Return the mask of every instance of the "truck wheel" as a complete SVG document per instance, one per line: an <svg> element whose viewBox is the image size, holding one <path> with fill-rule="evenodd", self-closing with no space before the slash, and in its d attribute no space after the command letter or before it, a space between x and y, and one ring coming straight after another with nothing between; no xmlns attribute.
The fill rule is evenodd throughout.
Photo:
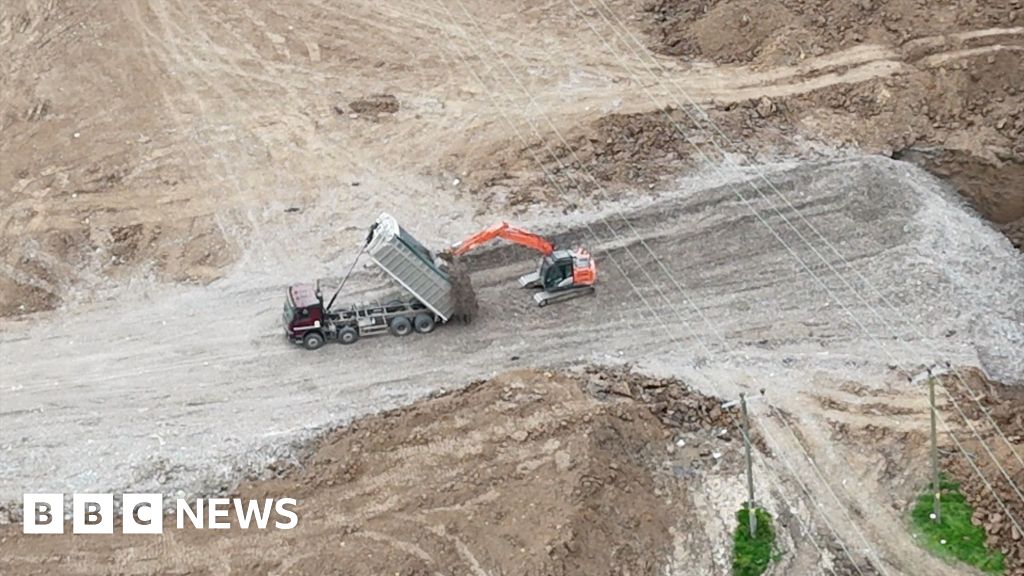
<svg viewBox="0 0 1024 576"><path fill-rule="evenodd" d="M312 333L307 333L303 339L303 344L306 349L311 350L315 350L321 347L324 343L324 338L319 332L310 332Z"/></svg>
<svg viewBox="0 0 1024 576"><path fill-rule="evenodd" d="M345 327L338 332L338 338L339 342L346 345L354 343L360 338L359 332L355 328L349 327Z"/></svg>
<svg viewBox="0 0 1024 576"><path fill-rule="evenodd" d="M425 334L432 332L435 327L435 321L432 315L423 313L415 315L413 323L415 330L420 333Z"/></svg>
<svg viewBox="0 0 1024 576"><path fill-rule="evenodd" d="M407 317L400 316L393 319L390 324L391 333L397 336L404 336L410 334L414 327Z"/></svg>

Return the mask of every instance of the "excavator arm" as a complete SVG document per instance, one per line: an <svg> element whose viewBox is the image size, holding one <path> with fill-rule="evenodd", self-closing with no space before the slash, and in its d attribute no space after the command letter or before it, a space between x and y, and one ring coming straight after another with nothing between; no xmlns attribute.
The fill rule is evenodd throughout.
<svg viewBox="0 0 1024 576"><path fill-rule="evenodd" d="M554 250L554 246L547 240L540 236L511 226L506 222L501 222L474 234L453 246L452 253L456 256L460 256L496 238L501 238L527 247L535 250L546 256L551 254Z"/></svg>

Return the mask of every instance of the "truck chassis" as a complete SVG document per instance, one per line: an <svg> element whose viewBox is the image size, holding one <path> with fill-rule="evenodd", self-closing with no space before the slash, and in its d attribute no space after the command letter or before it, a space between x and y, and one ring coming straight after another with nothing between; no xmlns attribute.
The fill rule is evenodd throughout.
<svg viewBox="0 0 1024 576"><path fill-rule="evenodd" d="M376 302L328 312L321 322L290 335L292 341L311 350L319 349L326 341L335 341L345 344L353 344L363 337L377 335L389 332L395 336L406 336L414 332L425 334L432 332L439 323L439 318L420 301L413 299L405 301L396 300L385 303Z"/></svg>

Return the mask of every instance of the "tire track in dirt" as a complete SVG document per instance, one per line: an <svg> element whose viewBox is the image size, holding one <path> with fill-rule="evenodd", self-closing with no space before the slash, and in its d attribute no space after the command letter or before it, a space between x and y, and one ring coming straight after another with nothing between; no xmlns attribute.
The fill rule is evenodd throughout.
<svg viewBox="0 0 1024 576"><path fill-rule="evenodd" d="M803 94L841 84L855 84L903 73L907 68L920 65L934 67L948 61L1000 50L1019 50L1018 45L1024 45L1024 27L979 29L956 34L919 38L901 47L876 44L864 44L836 52L809 58L795 65L769 67L750 65L719 65L711 68L681 65L675 58L652 54L669 72L653 69L647 63L635 60L626 47L617 54L603 54L598 61L574 60L577 65L599 78L607 77L607 70L623 70L622 57L628 58L630 65L652 72L659 78L642 82L657 98L663 99L674 93L671 87L666 89L665 81L686 86L689 95L699 103L734 103L765 97L778 98ZM416 4L419 11L430 14L438 20L430 22L407 10L388 8L395 20L416 22L420 26L435 28L438 33L460 35L462 29L468 25L458 13L451 25L439 27L437 21L446 22L451 17L428 5ZM614 83L600 82L592 88L592 95L584 88L584 98L607 102L622 98L626 110L646 107L632 102L637 96L633 93L635 80L625 77ZM502 20L479 18L478 22L494 40L496 46L516 46L516 57L546 61L550 58L547 47L526 47L525 56L519 42L506 30L497 26ZM549 109L558 107L559 95L544 86L535 96ZM959 47L965 42L992 43L965 50ZM544 51L531 56L530 51ZM560 54L572 53L561 49Z"/></svg>
<svg viewBox="0 0 1024 576"><path fill-rule="evenodd" d="M187 141L193 153L199 157L208 157L209 147L203 144L198 132L199 126L209 118L204 102L195 90L197 86L186 83L189 76L188 69L182 65L183 61L181 53L176 48L174 37L166 26L166 17L161 9L164 3L145 0L131 0L123 4L125 13L138 31L145 56L155 77L167 82L179 83L180 88L172 90L162 86L160 92L163 103L170 112L178 131L183 135L192 135ZM223 195L207 187L214 204L210 214L222 238L237 250L241 249L239 238L230 222L225 220ZM192 107L184 107L174 100L173 94L188 94L192 103ZM216 174L204 169L207 182L215 181ZM145 16L147 12L152 13L156 21L151 23Z"/></svg>
<svg viewBox="0 0 1024 576"><path fill-rule="evenodd" d="M221 232L238 244L243 258L247 258L254 248L266 254L273 235L263 230L259 209L273 199L266 195L267 188L260 186L253 188L246 186L243 174L252 172L249 166L255 159L252 152L244 147L240 135L254 138L261 146L264 154L269 156L274 147L255 130L246 130L240 133L223 129L247 124L239 118L267 118L269 113L249 104L251 97L245 97L231 88L228 82L241 81L249 88L249 94L262 96L268 89L282 89L286 84L270 81L276 74L245 71L248 63L258 63L263 71L265 62L250 44L239 43L252 59L245 62L233 51L216 42L206 32L194 9L183 4L158 2L154 9L168 67L179 71L191 84L185 90L198 112L200 121L191 123L191 131L202 156L213 159L218 177L227 179L234 191L230 196L219 194L221 207L217 212ZM309 129L298 131L289 130L286 139L301 138ZM251 201L241 202L243 196L257 198L256 206L247 206ZM208 108L205 101L212 101L216 107ZM221 19L211 19L217 24L223 26ZM222 120L219 126L212 124L216 120ZM202 97L213 93L214 98Z"/></svg>
<svg viewBox="0 0 1024 576"><path fill-rule="evenodd" d="M150 436L157 432L165 443L158 453L181 467L164 481L205 491L209 478L237 475L235 466L253 466L322 426L364 411L402 403L439 386L463 383L496 370L524 365L550 365L592 359L633 359L694 376L696 385L734 368L710 362L680 326L673 326L685 349L676 351L656 319L645 314L623 278L606 274L596 299L578 299L558 307L534 308L499 255L473 272L480 281L481 318L469 327L447 327L435 336L396 341L389 337L361 340L356 349L330 347L314 355L286 344L279 336L280 288L273 284L254 287L249 276L140 303L151 317L168 322L156 331L149 325L126 326L102 307L63 326L10 326L4 335L3 371L18 375L14 390L4 393L11 410L32 410L41 390L54 402L46 409L55 426L40 426L21 416L4 417L29 442L18 441L7 462L5 486L53 482L52 470L37 470L28 455L39 442L66 444L52 455L62 471L56 476L103 490L123 485L128 477L138 487L158 488L162 463L150 461L141 447L157 444ZM707 270L691 295L720 330L745 350L743 356L785 407L787 392L802 389L813 373L834 371L852 378L876 367L862 342L843 327L840 313L821 307L814 290L792 274L791 264L737 208L725 202L720 210L733 215L711 223L701 217L701 203L672 208L662 203L633 216L652 237L646 242L676 270ZM848 258L864 258L875 267L899 266L910 285L941 286L944 281L905 265L906 249L884 250L873 243L887 234L850 235L845 210L825 210L820 213L822 228L845 237ZM93 467L104 487L75 476L83 467L76 459L75 442L99 436L116 439ZM88 397L101 403L128 396L134 399L133 406L106 406L110 416L83 428L81 408L68 399ZM815 189L842 203L858 193L833 189L825 171L849 180L850 166L817 167ZM932 326L937 341L920 343L925 349L939 346L969 364L971 344L943 337L948 325ZM60 363L33 363L25 352L36 345L42 329L52 339L46 344ZM928 298L931 306L964 306L954 292ZM813 320L814 334L795 338L789 325ZM895 185L865 182L864 192L889 193ZM744 329L763 325L759 339L789 344L760 345ZM404 360L381 373L379 360L398 353ZM877 225L901 231L905 221L897 218ZM870 209L885 209L891 199L879 198ZM972 333L967 326L953 326L963 339ZM772 303L799 296L778 311ZM749 280L749 286L736 285L736 273ZM217 413L229 416L225 427L218 425ZM194 446L197 434L210 444ZM617 257L626 246L610 249ZM88 486L65 486L79 492ZM889 277L882 268L871 273Z"/></svg>

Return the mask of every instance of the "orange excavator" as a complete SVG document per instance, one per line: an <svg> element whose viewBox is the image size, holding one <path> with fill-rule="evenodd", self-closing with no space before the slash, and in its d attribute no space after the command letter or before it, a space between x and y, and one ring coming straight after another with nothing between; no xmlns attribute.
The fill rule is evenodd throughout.
<svg viewBox="0 0 1024 576"><path fill-rule="evenodd" d="M501 222L468 237L453 246L451 252L455 256L460 256L496 238L501 238L540 252L542 256L537 271L520 277L519 282L523 288L542 288L541 292L534 294L534 300L541 307L549 303L573 298L595 292L594 286L597 274L596 265L590 253L584 248L578 247L571 250L556 250L552 243L540 236L511 226L506 222Z"/></svg>

